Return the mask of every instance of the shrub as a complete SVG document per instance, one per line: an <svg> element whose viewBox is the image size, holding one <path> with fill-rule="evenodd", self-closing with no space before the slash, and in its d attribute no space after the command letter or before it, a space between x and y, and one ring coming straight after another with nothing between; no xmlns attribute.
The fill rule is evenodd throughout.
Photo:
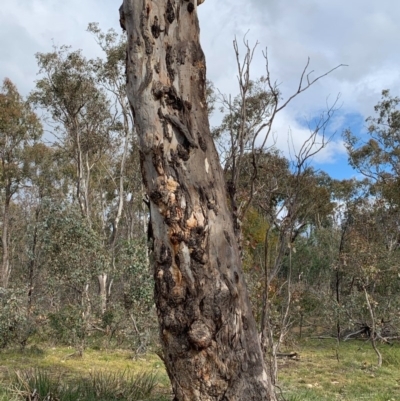
<svg viewBox="0 0 400 401"><path fill-rule="evenodd" d="M30 336L34 334L35 330L33 321L29 318L23 297L23 292L10 289L4 290L0 293L0 348L4 348L10 345L17 344L24 347L26 344Z"/></svg>

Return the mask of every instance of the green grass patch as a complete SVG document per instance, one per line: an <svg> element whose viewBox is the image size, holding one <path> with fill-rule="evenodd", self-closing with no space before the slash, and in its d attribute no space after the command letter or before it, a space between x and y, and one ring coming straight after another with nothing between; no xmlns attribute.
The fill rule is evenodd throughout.
<svg viewBox="0 0 400 401"><path fill-rule="evenodd" d="M57 393L61 401L122 400L170 400L170 389L169 380L162 362L156 354L148 353L134 360L132 352L124 350L96 350L88 349L81 359L75 356L71 347L47 347L43 346L31 346L24 351L18 350L4 350L0 352L0 401L15 401L26 399L26 394L35 388L39 391ZM361 341L351 341L337 345L334 340L306 340L289 351L295 351L301 356L298 361L279 359L279 385L286 401L391 401L400 400L400 345L396 344L392 346L381 344L379 348L383 356L383 367L377 368L377 358L369 342ZM7 391L12 386L14 393Z"/></svg>
<svg viewBox="0 0 400 401"><path fill-rule="evenodd" d="M377 368L377 358L369 342L361 341L352 341L341 343L338 348L336 340L310 340L302 342L296 350L300 355L300 361L280 361L279 383L286 401L330 401L334 400L345 401L391 401L400 400L400 377L399 373L400 361L400 345L380 345L379 349L383 356L383 364L382 368Z"/></svg>
<svg viewBox="0 0 400 401"><path fill-rule="evenodd" d="M167 400L170 393L169 381L162 362L157 355L151 353L143 355L138 358L133 358L133 353L126 350L97 350L87 349L82 357L75 356L74 349L66 347L47 347L43 346L31 346L24 350L1 350L0 355L0 401L19 400L25 400L30 392L37 391L43 399L48 394L56 394L61 401L122 400ZM11 394L9 388L13 390Z"/></svg>
<svg viewBox="0 0 400 401"><path fill-rule="evenodd" d="M76 376L87 375L93 371L130 371L133 373L140 373L144 371L151 371L160 369L163 373L163 363L156 354L152 353L145 354L135 359L132 352L127 350L99 350L87 349L81 358L74 353L74 349L69 347L46 347L42 344L40 347L36 346L31 347L24 350L12 350L8 349L0 351L0 378L7 376L7 372L16 370L38 368L46 370L49 369L53 372L66 374L69 376Z"/></svg>
<svg viewBox="0 0 400 401"><path fill-rule="evenodd" d="M18 401L18 399L16 395L11 393L8 389L1 384L0 385L0 401Z"/></svg>
<svg viewBox="0 0 400 401"><path fill-rule="evenodd" d="M144 401L153 401L160 400L165 397L156 393L157 381L157 375L147 372L139 374L133 374L129 372L93 372L87 377L78 377L66 379L60 376L56 377L49 372L38 369L24 371L16 371L9 387L9 393L14 394L17 398L25 400L84 401Z"/></svg>

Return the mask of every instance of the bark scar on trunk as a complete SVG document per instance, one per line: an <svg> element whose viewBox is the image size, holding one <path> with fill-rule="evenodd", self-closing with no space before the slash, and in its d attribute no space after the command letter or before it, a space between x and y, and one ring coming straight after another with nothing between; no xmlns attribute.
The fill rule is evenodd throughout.
<svg viewBox="0 0 400 401"><path fill-rule="evenodd" d="M190 329L188 333L190 342L198 349L203 349L208 347L211 343L213 334L207 325L203 321L197 320L191 324Z"/></svg>
<svg viewBox="0 0 400 401"><path fill-rule="evenodd" d="M180 121L178 117L174 115L167 114L163 116L165 117L164 118L172 124L186 140L192 148L199 148L188 128L182 121Z"/></svg>
<svg viewBox="0 0 400 401"><path fill-rule="evenodd" d="M276 401L266 374L256 328L241 271L241 263L231 216L228 206L223 174L210 132L205 97L205 58L199 42L199 28L196 9L204 0L124 0L121 17L127 32L127 90L129 101L135 111L135 124L139 139L141 170L150 205L153 242L152 256L155 282L154 292L165 364L177 401Z"/></svg>

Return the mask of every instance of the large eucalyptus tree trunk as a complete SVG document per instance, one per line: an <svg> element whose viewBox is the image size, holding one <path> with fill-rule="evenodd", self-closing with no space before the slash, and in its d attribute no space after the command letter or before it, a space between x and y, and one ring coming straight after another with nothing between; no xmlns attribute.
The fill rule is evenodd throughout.
<svg viewBox="0 0 400 401"><path fill-rule="evenodd" d="M227 206L224 180L217 153L210 134L205 97L205 58L199 43L199 31L196 0L125 0L121 8L121 24L128 32L127 67L128 96L134 113L136 126L140 139L142 174L150 201L156 302L165 364L171 381L176 401L213 400L238 401L255 400L276 400L264 364L256 328L243 278L238 247L235 239L231 214Z"/></svg>

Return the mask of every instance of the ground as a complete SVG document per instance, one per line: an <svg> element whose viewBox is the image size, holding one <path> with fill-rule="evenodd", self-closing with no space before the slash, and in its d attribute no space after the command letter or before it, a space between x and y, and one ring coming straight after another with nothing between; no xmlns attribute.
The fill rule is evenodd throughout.
<svg viewBox="0 0 400 401"><path fill-rule="evenodd" d="M343 343L338 347L335 340L322 339L303 340L300 344L291 347L289 351L296 351L301 357L297 360L280 360L279 386L286 401L330 401L334 400L347 401L395 401L400 400L400 345L379 345L383 356L383 365L380 369L376 367L377 358L369 342L357 340ZM156 390L163 400L168 399L169 390L168 379L161 361L156 354L152 353L135 357L132 352L124 350L87 350L82 358L69 357L74 351L66 347L52 347L42 344L31 345L25 350L4 350L0 352L0 374L2 387L8 386L15 370L36 369L50 372L66 381L80 377L88 377L94 372L107 372L118 373L125 372L136 373L151 372L157 374L158 385ZM0 401L6 401L7 397L2 399L0 391Z"/></svg>
<svg viewBox="0 0 400 401"><path fill-rule="evenodd" d="M308 340L294 348L300 355L300 360L282 362L280 368L280 383L285 399L293 401L305 400L310 401L330 401L334 400L347 401L361 400L376 401L395 401L400 400L400 345L381 345L380 350L383 356L383 364L382 368L377 368L377 358L369 342L358 340L341 343L338 348L335 340L325 339L321 340Z"/></svg>

